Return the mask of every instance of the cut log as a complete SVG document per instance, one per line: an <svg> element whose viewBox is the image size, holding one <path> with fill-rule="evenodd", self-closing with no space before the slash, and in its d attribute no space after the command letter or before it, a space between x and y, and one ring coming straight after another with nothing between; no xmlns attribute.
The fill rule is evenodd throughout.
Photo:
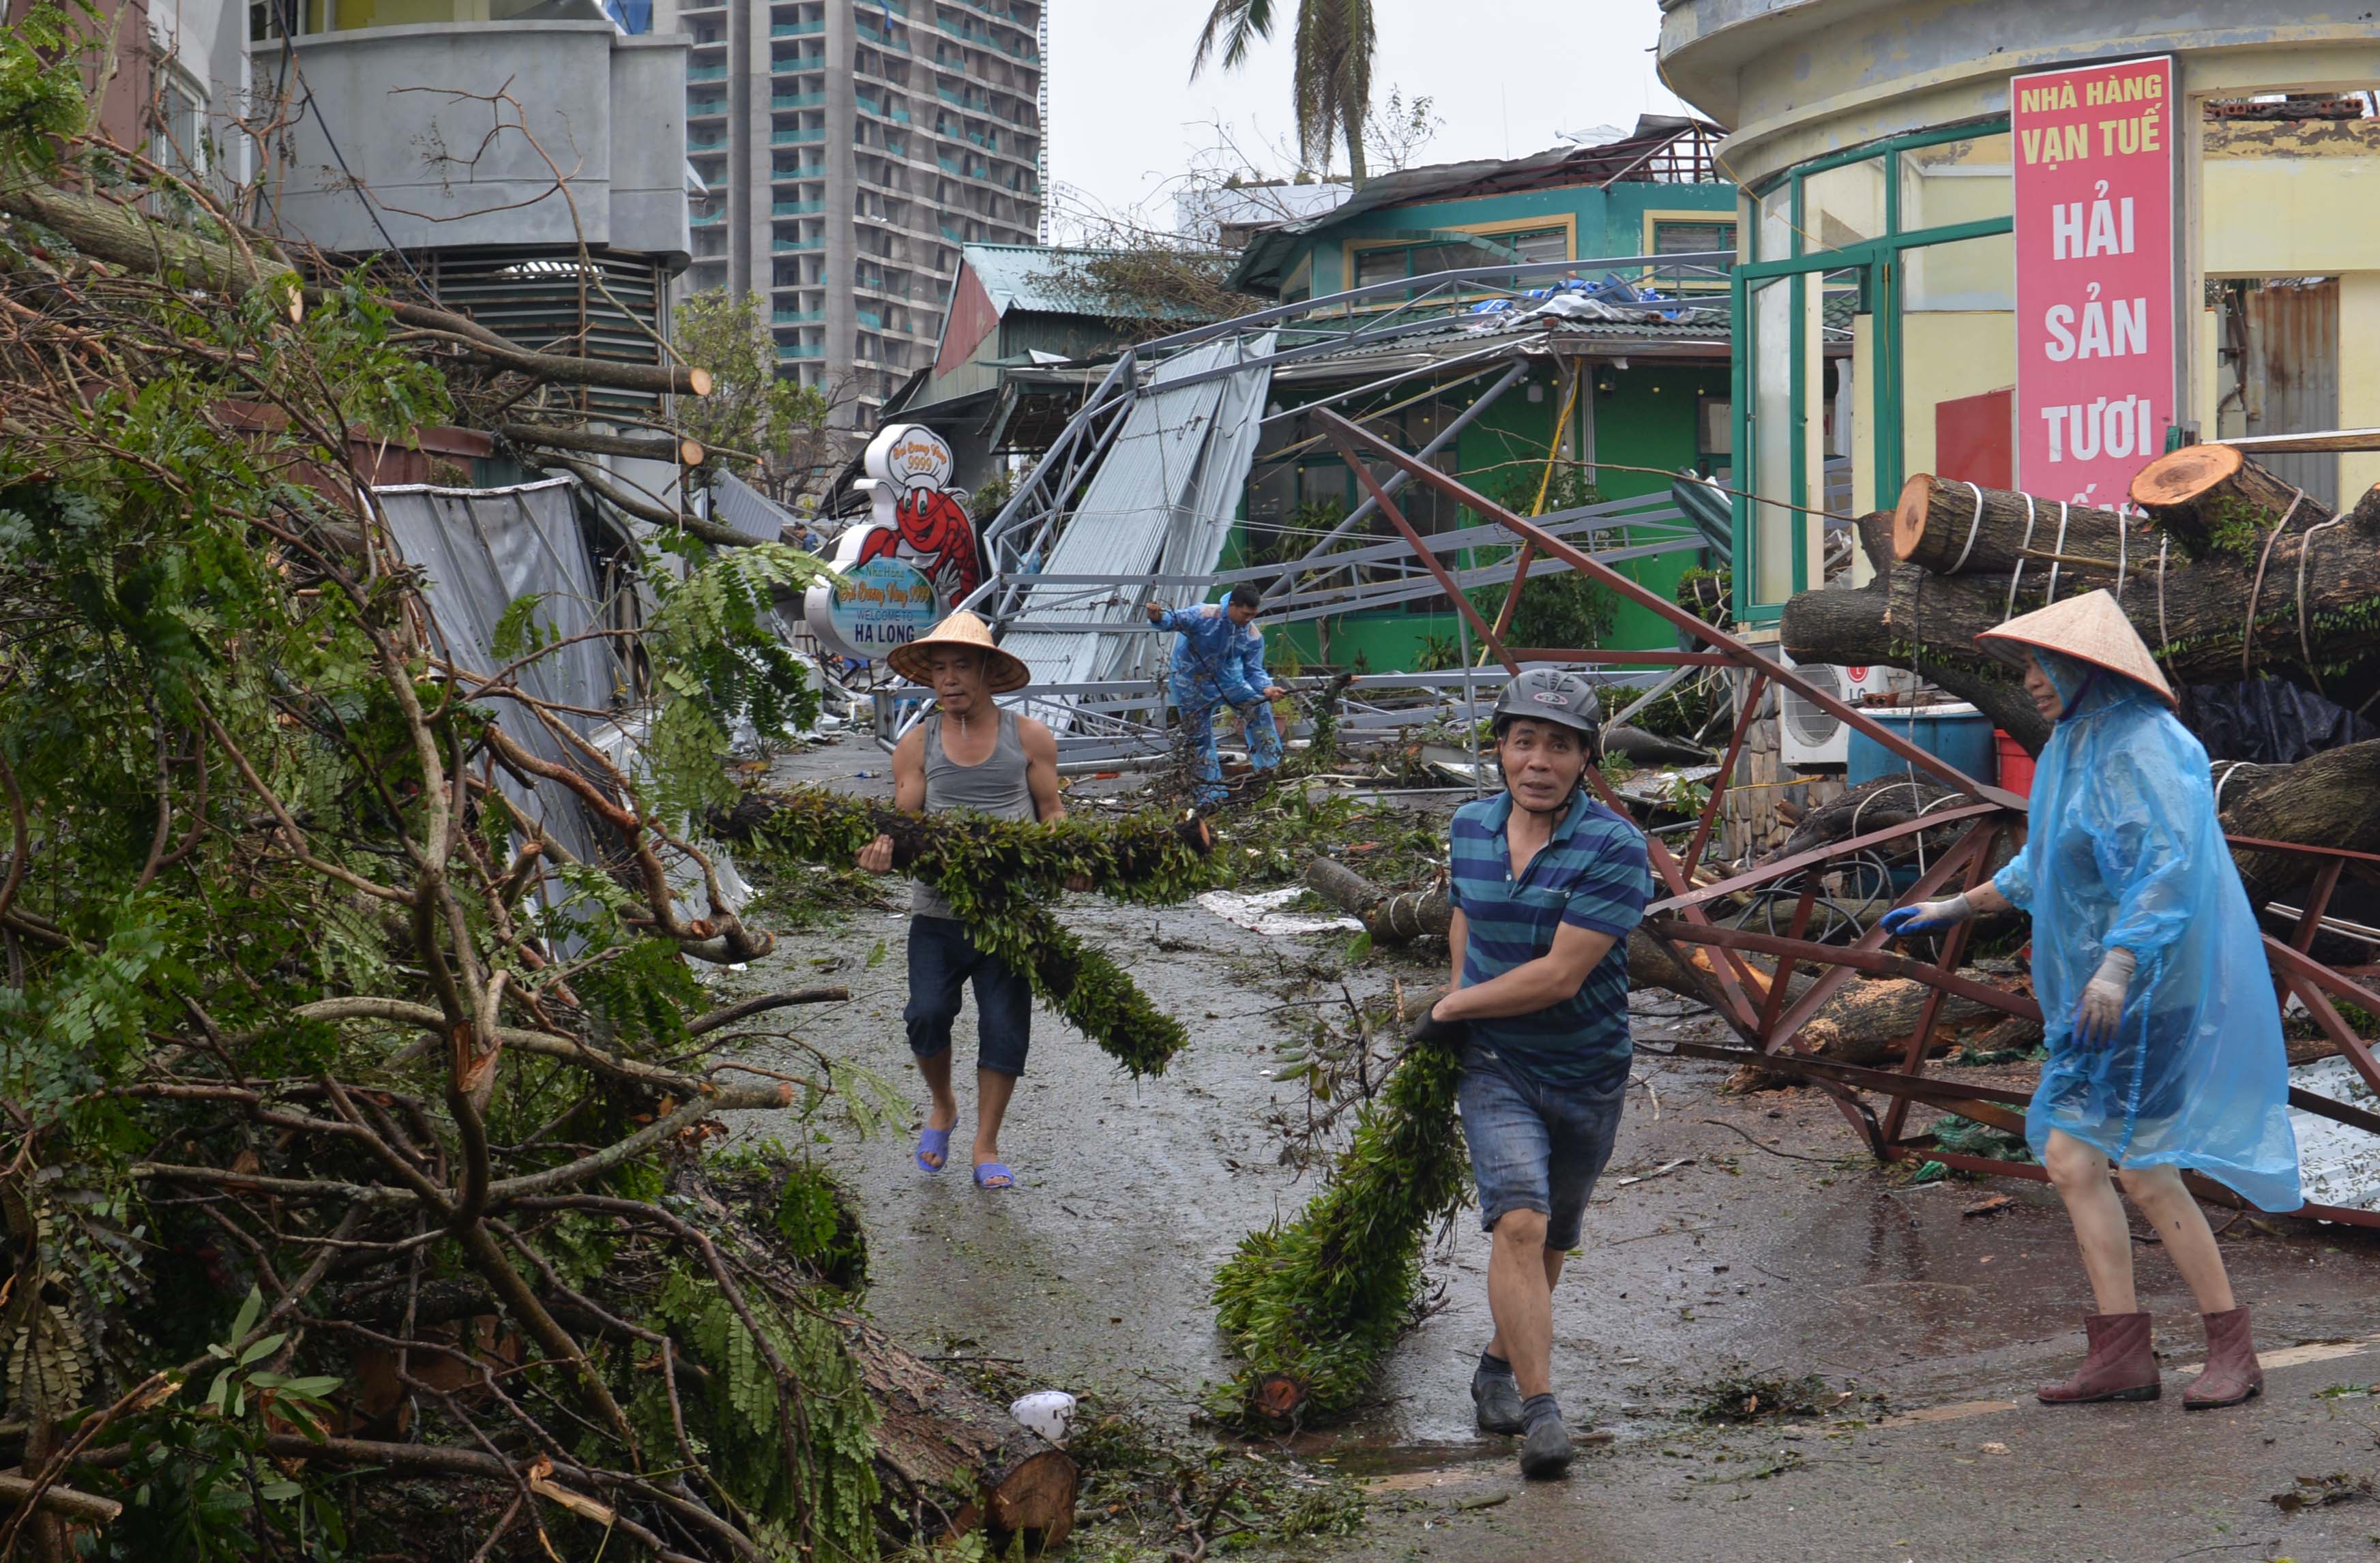
<svg viewBox="0 0 2380 1563"><path fill-rule="evenodd" d="M2194 557L2246 552L2260 543L2260 536L2288 520L2297 529L2331 518L2330 509L2232 446L2218 444L2188 445L2153 460L2136 475L2130 488L2131 497Z"/></svg>
<svg viewBox="0 0 2380 1563"><path fill-rule="evenodd" d="M2352 526L2369 531L2380 531L2380 484L2375 484L2365 491L2347 513Z"/></svg>
<svg viewBox="0 0 2380 1563"><path fill-rule="evenodd" d="M1860 834L1904 823L1930 808L1941 806L1956 795L1951 790L1932 782L1903 777L1888 777L1858 785L1811 809L1779 849L1767 856L1773 861Z"/></svg>
<svg viewBox="0 0 2380 1563"><path fill-rule="evenodd" d="M1016 1422L1005 1408L939 1371L862 1320L845 1315L840 1320L849 1351L882 1416L875 1431L876 1460L889 1526L900 1539L938 1543L985 1529L999 1548L1021 1535L1027 1550L1039 1551L1062 1542L1073 1527L1079 1470L1062 1450Z"/></svg>
<svg viewBox="0 0 2380 1563"><path fill-rule="evenodd" d="M1887 574L1899 561L1894 551L1895 516L1891 511L1875 511L1858 517L1853 521L1853 530L1860 548L1876 575Z"/></svg>
<svg viewBox="0 0 2380 1563"><path fill-rule="evenodd" d="M2008 574L2024 561L2028 569L2046 571L2052 561L2038 556L2050 553L2117 563L2120 550L2128 560L2138 559L2147 530L2112 510L2058 503L2008 491L1977 487L1921 473L1907 479L1890 520L1893 559L1938 574ZM2156 545L2152 539L2146 545L2152 556Z"/></svg>

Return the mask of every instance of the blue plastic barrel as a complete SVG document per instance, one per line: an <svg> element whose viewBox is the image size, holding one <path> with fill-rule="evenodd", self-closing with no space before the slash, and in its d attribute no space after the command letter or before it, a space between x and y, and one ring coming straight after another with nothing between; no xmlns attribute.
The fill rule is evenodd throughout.
<svg viewBox="0 0 2380 1563"><path fill-rule="evenodd" d="M1934 754L1981 782L1993 783L1997 781L1998 760L1992 721L1971 704L1958 703L1912 708L1864 708L1862 713L1924 751ZM1905 775L1912 769L1910 763L1856 729L1848 735L1847 782L1854 786L1885 777Z"/></svg>

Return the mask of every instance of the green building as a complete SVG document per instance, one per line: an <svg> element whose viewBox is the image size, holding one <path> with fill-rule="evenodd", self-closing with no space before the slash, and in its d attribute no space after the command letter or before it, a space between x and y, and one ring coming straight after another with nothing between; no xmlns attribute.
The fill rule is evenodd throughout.
<svg viewBox="0 0 2380 1563"><path fill-rule="evenodd" d="M1365 289L1348 311L1414 319L1391 337L1279 366L1241 520L1221 565L1293 563L1358 508L1363 493L1353 473L1296 408L1326 401L1417 452L1460 422L1459 431L1430 459L1479 491L1523 513L1568 511L1591 501L1666 492L1679 469L1726 467L1731 427L1728 298L1724 265L1657 260L1735 251L1736 192L1711 163L1718 131L1700 121L1648 116L1626 138L1515 160L1450 164L1380 175L1328 214L1257 230L1232 278L1237 287L1290 304ZM1383 672L1450 664L1459 639L1457 615L1442 594L1417 590L1397 605L1279 624L1276 655ZM1670 647L1676 632L1647 611L1605 598L1564 621L1600 624L1596 639L1613 647ZM1542 271L1463 295L1416 279L1506 263L1580 262L1574 273ZM1415 484L1398 501L1423 535L1464 524L1456 508ZM1673 551L1622 567L1665 596L1697 559ZM1421 571L1412 561L1380 558L1340 569L1349 584ZM1393 526L1374 513L1336 547L1394 539ZM1599 547L1629 546L1625 526L1597 535Z"/></svg>

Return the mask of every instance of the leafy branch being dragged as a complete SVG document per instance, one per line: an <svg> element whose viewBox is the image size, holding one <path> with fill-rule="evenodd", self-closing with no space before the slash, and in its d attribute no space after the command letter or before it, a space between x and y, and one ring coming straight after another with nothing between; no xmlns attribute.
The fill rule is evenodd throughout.
<svg viewBox="0 0 2380 1563"><path fill-rule="evenodd" d="M1266 1426L1342 1416L1370 1394L1385 1356L1415 1317L1424 1288L1419 1254L1429 1233L1453 1217L1467 1197L1467 1161L1455 1113L1461 1067L1452 1050L1432 1043L1413 1043L1358 1116L1349 1144L1316 1195L1295 1219L1250 1233L1216 1273L1214 1294L1219 1327L1244 1366L1232 1381L1217 1391L1213 1409L1220 1415Z"/></svg>
<svg viewBox="0 0 2380 1563"><path fill-rule="evenodd" d="M1160 1073L1188 1039L1178 1021L1158 1010L1114 960L1079 939L1051 915L1048 903L1075 878L1113 899L1142 904L1175 903L1208 882L1213 832L1203 820L1145 814L1116 821L1071 817L1047 824L1000 820L963 814L920 818L816 787L747 794L733 809L713 813L710 827L722 838L746 847L761 863L848 862L880 833L892 837L895 866L939 890L967 927L974 942L1026 974L1036 993L1135 1075Z"/></svg>

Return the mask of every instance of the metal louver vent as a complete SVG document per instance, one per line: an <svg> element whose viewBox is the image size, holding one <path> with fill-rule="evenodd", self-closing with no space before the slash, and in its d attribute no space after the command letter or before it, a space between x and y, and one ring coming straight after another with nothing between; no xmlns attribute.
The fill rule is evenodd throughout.
<svg viewBox="0 0 2380 1563"><path fill-rule="evenodd" d="M1814 746L1825 745L1834 736L1840 721L1796 692L1787 689L1781 691L1781 714L1792 736L1801 743ZM1841 670L1834 665L1800 665L1795 670L1802 677L1839 700L1847 699L1847 684Z"/></svg>
<svg viewBox="0 0 2380 1563"><path fill-rule="evenodd" d="M443 307L462 313L525 349L646 366L661 363L661 309L666 278L654 260L592 250L583 256L570 248L507 248L439 251L417 260ZM608 389L553 386L549 396L573 394L587 411L648 412L657 404L655 395Z"/></svg>

